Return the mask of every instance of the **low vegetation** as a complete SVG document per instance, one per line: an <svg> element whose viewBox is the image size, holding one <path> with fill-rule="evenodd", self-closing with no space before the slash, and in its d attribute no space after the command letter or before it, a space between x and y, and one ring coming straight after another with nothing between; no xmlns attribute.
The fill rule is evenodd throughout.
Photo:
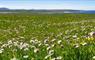
<svg viewBox="0 0 95 60"><path fill-rule="evenodd" d="M29 13L23 14L18 14L14 13L16 14L0 14L0 60L94 60L95 58L95 33L94 35L95 29L95 14L27 14Z"/></svg>

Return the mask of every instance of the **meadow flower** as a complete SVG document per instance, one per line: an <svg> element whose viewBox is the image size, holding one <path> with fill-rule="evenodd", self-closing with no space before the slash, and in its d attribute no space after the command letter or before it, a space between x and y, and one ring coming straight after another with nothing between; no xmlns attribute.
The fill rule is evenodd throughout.
<svg viewBox="0 0 95 60"><path fill-rule="evenodd" d="M85 42L80 44L82 44L84 46L88 44Z"/></svg>
<svg viewBox="0 0 95 60"><path fill-rule="evenodd" d="M30 43L34 43L35 41L34 40L30 40Z"/></svg>
<svg viewBox="0 0 95 60"><path fill-rule="evenodd" d="M95 37L95 32L90 32L89 34L91 37Z"/></svg>
<svg viewBox="0 0 95 60"><path fill-rule="evenodd" d="M14 42L13 41L14 46L18 46L18 41Z"/></svg>
<svg viewBox="0 0 95 60"><path fill-rule="evenodd" d="M40 49L36 48L34 49L34 53L36 53L40 51L38 50Z"/></svg>
<svg viewBox="0 0 95 60"><path fill-rule="evenodd" d="M54 54L54 50L51 50L47 53L50 54Z"/></svg>
<svg viewBox="0 0 95 60"><path fill-rule="evenodd" d="M39 43L38 46L41 46L42 44L43 43Z"/></svg>
<svg viewBox="0 0 95 60"><path fill-rule="evenodd" d="M55 44L52 44L51 47L55 47Z"/></svg>
<svg viewBox="0 0 95 60"><path fill-rule="evenodd" d="M59 56L55 59L60 60L62 59L62 56Z"/></svg>
<svg viewBox="0 0 95 60"><path fill-rule="evenodd" d="M55 39L50 40L53 42L54 42L57 40Z"/></svg>
<svg viewBox="0 0 95 60"><path fill-rule="evenodd" d="M95 32L90 32L88 37L86 38L89 40L94 40L95 36Z"/></svg>
<svg viewBox="0 0 95 60"><path fill-rule="evenodd" d="M44 42L44 44L48 42L48 39L45 39Z"/></svg>
<svg viewBox="0 0 95 60"><path fill-rule="evenodd" d="M50 50L51 48L51 46L49 46L48 45L47 50Z"/></svg>
<svg viewBox="0 0 95 60"><path fill-rule="evenodd" d="M12 40L10 40L9 39L8 44L12 44Z"/></svg>
<svg viewBox="0 0 95 60"><path fill-rule="evenodd" d="M73 38L77 38L77 35L74 35Z"/></svg>
<svg viewBox="0 0 95 60"><path fill-rule="evenodd" d="M52 54L48 54L50 55L45 56L45 59L49 59L47 58L51 57Z"/></svg>
<svg viewBox="0 0 95 60"><path fill-rule="evenodd" d="M20 60L15 57L9 60Z"/></svg>
<svg viewBox="0 0 95 60"><path fill-rule="evenodd" d="M61 44L62 40L60 40L56 43Z"/></svg>
<svg viewBox="0 0 95 60"><path fill-rule="evenodd" d="M8 46L8 44L4 44L0 47L3 48Z"/></svg>
<svg viewBox="0 0 95 60"><path fill-rule="evenodd" d="M28 55L24 55L23 58L28 58L29 56Z"/></svg>
<svg viewBox="0 0 95 60"><path fill-rule="evenodd" d="M49 44L45 44L45 46L49 46Z"/></svg>
<svg viewBox="0 0 95 60"><path fill-rule="evenodd" d="M21 49L28 47L29 45L30 44L21 42L19 46L20 50Z"/></svg>
<svg viewBox="0 0 95 60"><path fill-rule="evenodd" d="M95 56L91 57L94 59L95 59Z"/></svg>
<svg viewBox="0 0 95 60"><path fill-rule="evenodd" d="M38 42L38 39L35 39L35 42Z"/></svg>
<svg viewBox="0 0 95 60"><path fill-rule="evenodd" d="M0 54L4 52L2 51L5 49L0 49Z"/></svg>
<svg viewBox="0 0 95 60"><path fill-rule="evenodd" d="M89 40L94 40L94 38L89 36L86 38Z"/></svg>
<svg viewBox="0 0 95 60"><path fill-rule="evenodd" d="M74 47L77 48L79 47L79 44L75 44Z"/></svg>

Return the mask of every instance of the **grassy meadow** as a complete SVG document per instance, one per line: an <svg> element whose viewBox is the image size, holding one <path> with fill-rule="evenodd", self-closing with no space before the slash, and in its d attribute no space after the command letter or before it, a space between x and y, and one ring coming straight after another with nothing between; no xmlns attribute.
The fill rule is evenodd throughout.
<svg viewBox="0 0 95 60"><path fill-rule="evenodd" d="M90 32L94 32L95 30L95 14L29 14L25 13L27 14L20 13L22 14L18 14L14 13L16 14L0 14L0 60L95 60L95 38L90 36L89 35Z"/></svg>

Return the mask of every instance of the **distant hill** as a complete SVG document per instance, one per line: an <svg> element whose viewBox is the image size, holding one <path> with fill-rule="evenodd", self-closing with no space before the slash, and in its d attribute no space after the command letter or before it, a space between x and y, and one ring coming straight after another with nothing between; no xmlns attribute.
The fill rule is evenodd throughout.
<svg viewBox="0 0 95 60"><path fill-rule="evenodd" d="M91 14L95 14L95 10L70 10L72 9L65 10L67 9L59 10L61 9L57 10L59 9L51 10L38 10L32 9L28 10L22 9L11 9L3 7L4 8L0 8L0 13L9 12L14 13L15 12L19 12L20 13L21 12L26 13L24 12L28 13L26 12L33 13L46 13L50 14L55 13L80 13Z"/></svg>
<svg viewBox="0 0 95 60"><path fill-rule="evenodd" d="M10 10L11 9L5 8L0 8L0 11L6 10Z"/></svg>

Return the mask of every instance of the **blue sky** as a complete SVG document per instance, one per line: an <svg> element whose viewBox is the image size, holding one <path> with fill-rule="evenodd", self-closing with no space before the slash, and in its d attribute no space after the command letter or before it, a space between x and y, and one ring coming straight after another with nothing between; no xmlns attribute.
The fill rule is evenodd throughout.
<svg viewBox="0 0 95 60"><path fill-rule="evenodd" d="M0 0L0 7L6 7L12 9L72 9L85 10L95 10L95 0Z"/></svg>

